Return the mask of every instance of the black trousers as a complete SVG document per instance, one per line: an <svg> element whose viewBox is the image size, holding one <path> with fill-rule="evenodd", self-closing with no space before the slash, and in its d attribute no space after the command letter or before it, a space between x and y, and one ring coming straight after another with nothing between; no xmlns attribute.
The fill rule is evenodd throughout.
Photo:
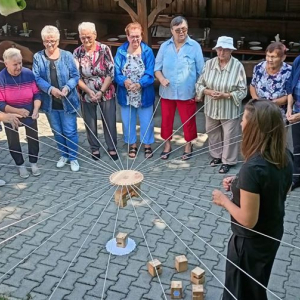
<svg viewBox="0 0 300 300"><path fill-rule="evenodd" d="M299 123L292 125L292 133L294 152L292 153L296 154L299 154L300 152L300 123ZM295 155L294 158L294 166L293 173L296 174L300 174L300 155ZM294 175L293 178L293 182L299 182L300 180L300 176L298 175Z"/></svg>
<svg viewBox="0 0 300 300"><path fill-rule="evenodd" d="M9 150L11 155L15 162L18 166L24 164L24 160L20 143L19 135L18 131L13 130L10 124L6 123L5 124L5 130L7 138ZM38 159L39 147L38 134L37 129L37 122L35 119L33 122L30 126L25 126L25 129L28 145L29 162L32 163L36 163Z"/></svg>
<svg viewBox="0 0 300 300"><path fill-rule="evenodd" d="M275 257L280 244L279 242L273 240L263 236L260 236L252 238L248 238L240 237L234 234L233 234L229 240L227 258L229 259L239 267L250 275L267 288ZM261 286L237 268L227 261L226 264L226 271L225 286L237 299L246 300L267 300L267 294L266 289ZM223 300L235 300L224 288ZM281 241L282 233L280 233L275 237Z"/></svg>
<svg viewBox="0 0 300 300"><path fill-rule="evenodd" d="M107 145L108 151L114 151L117 144L116 116L116 108L115 97L113 99L99 103L102 112L101 116L104 134L105 141ZM83 119L84 119L88 141L92 152L99 150L100 144L97 138L98 137L97 128L97 117L98 103L93 103L81 102L81 108Z"/></svg>

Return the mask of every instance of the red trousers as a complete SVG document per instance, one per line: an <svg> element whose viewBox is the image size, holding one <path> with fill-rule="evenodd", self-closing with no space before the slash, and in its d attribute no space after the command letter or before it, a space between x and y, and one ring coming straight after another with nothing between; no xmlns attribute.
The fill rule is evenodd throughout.
<svg viewBox="0 0 300 300"><path fill-rule="evenodd" d="M192 99L183 101L181 100L172 100L161 98L161 112L162 116L161 129L161 137L165 140L172 140L174 118L175 114L176 108L177 107L183 126L184 137L187 143L189 142L196 138L197 138L196 117L195 115L196 111L196 102ZM186 122L189 118L190 120Z"/></svg>

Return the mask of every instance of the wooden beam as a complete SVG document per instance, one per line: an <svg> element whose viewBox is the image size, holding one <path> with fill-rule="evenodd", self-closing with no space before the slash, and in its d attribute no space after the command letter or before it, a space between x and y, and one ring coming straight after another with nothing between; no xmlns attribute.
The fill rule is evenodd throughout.
<svg viewBox="0 0 300 300"><path fill-rule="evenodd" d="M153 10L149 15L148 18L148 28L150 28L153 24L158 16L159 13L166 8L168 4L170 4L175 0L159 0L156 7Z"/></svg>
<svg viewBox="0 0 300 300"><path fill-rule="evenodd" d="M134 10L132 6L129 4L128 4L126 0L116 0L114 1L118 2L120 7L121 7L128 12L128 13L131 17L133 22L134 21L138 21L139 19L138 15L137 14Z"/></svg>

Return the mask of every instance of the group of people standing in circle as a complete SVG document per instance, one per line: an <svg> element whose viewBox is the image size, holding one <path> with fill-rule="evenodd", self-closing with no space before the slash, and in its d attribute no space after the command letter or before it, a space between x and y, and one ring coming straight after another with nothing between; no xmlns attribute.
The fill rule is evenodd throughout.
<svg viewBox="0 0 300 300"><path fill-rule="evenodd" d="M231 215L236 225L232 225L233 234L228 245L228 256L232 262L252 276L258 282L254 281L228 262L226 269L226 290L223 299L233 299L232 295L240 299L266 299L266 289L275 257L283 231L284 203L289 190L300 186L300 70L300 56L295 61L293 67L284 62L286 55L286 47L278 42L270 44L266 50L266 60L255 66L250 87L251 100L242 112L242 102L247 94L247 80L243 64L231 55L235 49L232 37L219 36L215 48L217 56L204 62L200 45L188 36L188 24L185 18L178 16L172 20L170 26L172 37L162 44L155 58L152 49L142 41L143 29L137 21L126 26L127 42L120 46L114 59L108 46L98 42L94 23L86 22L79 24L79 36L82 43L72 54L59 48L60 31L54 26L45 26L41 33L45 49L35 53L32 71L22 67L22 57L20 51L14 48L7 49L3 56L6 68L0 72L0 101L1 119L4 123L10 152L22 178L27 178L29 173L24 163L18 133L18 126L25 125L32 175L37 176L41 174L37 164L39 149L37 120L40 109L45 112L54 135L61 156L57 162L57 168L62 168L69 162L72 171L79 171L77 119L80 106L93 160L100 160L100 146L97 130L97 112L100 111L108 155L114 160L118 160L116 120L116 97L121 109L124 142L129 144L127 156L133 160L137 154L137 139L136 124L138 116L140 123L140 143L144 145L144 155L147 160L153 156L154 130L153 115L155 98L154 81L156 76L160 84L159 92L161 103L161 136L165 143L160 158L167 161L172 151L171 145L174 117L177 108L182 122L185 142L182 160L189 160L193 154L192 141L197 138L196 115L198 102L203 102L205 121L212 167L220 166L219 173L226 174L238 161L239 143L242 139L242 153L245 160L238 175L224 178L223 187L233 192L232 202L222 191L215 190L212 195L214 203L224 207ZM293 164L291 153L286 148L286 123L291 123L295 155ZM269 241L259 233L275 238ZM241 133L239 125L242 114Z"/></svg>

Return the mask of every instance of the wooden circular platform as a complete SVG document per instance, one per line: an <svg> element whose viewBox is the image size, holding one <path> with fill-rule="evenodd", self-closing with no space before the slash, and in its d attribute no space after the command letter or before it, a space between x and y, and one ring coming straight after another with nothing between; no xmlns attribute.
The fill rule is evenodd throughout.
<svg viewBox="0 0 300 300"><path fill-rule="evenodd" d="M143 181L144 177L143 174L137 171L133 170L122 170L114 173L110 176L110 180L111 184L115 185L126 186L134 185L139 183Z"/></svg>

